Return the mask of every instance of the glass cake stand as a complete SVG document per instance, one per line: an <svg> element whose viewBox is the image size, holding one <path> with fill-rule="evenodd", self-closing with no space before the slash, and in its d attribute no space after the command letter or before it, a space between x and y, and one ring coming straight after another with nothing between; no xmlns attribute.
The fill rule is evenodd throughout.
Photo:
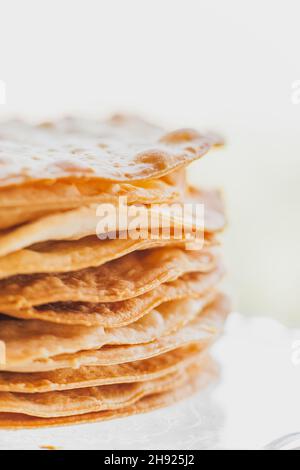
<svg viewBox="0 0 300 470"><path fill-rule="evenodd" d="M16 431L0 431L0 449L38 449L48 447L59 449L103 449L107 450L156 449L300 449L300 330L289 330L276 321L266 318L246 318L237 313L232 313L227 323L225 334L213 348L213 354L221 366L222 375L217 386L199 393L195 396L166 409L146 414L108 422L62 428Z"/></svg>

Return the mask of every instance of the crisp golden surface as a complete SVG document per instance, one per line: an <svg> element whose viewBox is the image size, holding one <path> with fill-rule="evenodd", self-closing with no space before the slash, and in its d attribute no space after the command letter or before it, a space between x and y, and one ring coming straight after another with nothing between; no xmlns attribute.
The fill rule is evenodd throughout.
<svg viewBox="0 0 300 470"><path fill-rule="evenodd" d="M203 388L214 382L218 376L218 368L214 362L208 359L200 368L195 367L188 370L187 376L186 380L181 381L181 385L173 380L173 383L169 390L162 392L157 391L138 400L133 404L114 410L95 412L67 417L53 418L40 418L18 413L0 413L0 428L12 429L42 427L69 425L97 422L107 420L114 419L151 411L155 409L172 405L178 401L188 397Z"/></svg>
<svg viewBox="0 0 300 470"><path fill-rule="evenodd" d="M203 310L194 320L183 326L177 331L160 337L154 341L140 344L104 346L99 349L84 350L69 354L61 354L39 360L26 360L29 351L31 358L34 353L30 347L27 351L12 352L14 359L14 365L11 361L2 367L2 370L14 372L42 372L68 368L78 368L84 366L89 366L112 365L147 359L184 346L197 343L203 348L208 347L212 342L216 340L222 331L224 323L230 309L230 305L227 298L223 295L219 295L214 302ZM57 336L57 342L54 342L54 346L59 347L59 339ZM70 341L74 344L71 336ZM70 333L72 336L72 329Z"/></svg>
<svg viewBox="0 0 300 470"><path fill-rule="evenodd" d="M78 352L99 349L106 345L130 345L148 343L157 339L175 332L194 319L202 311L204 307L212 301L216 295L214 291L194 299L188 298L164 303L143 317L127 326L116 328L104 328L100 326L87 327L83 326L60 325L34 320L25 321L19 320L1 320L0 325L0 340L6 345L6 362L4 366L6 370L35 362L42 361L63 354L73 354Z"/></svg>
<svg viewBox="0 0 300 470"><path fill-rule="evenodd" d="M141 180L151 180L169 173L203 156L215 142L211 136L203 136L193 130L188 129L167 133L137 118L125 116L118 116L107 121L102 121L68 118L38 126L34 126L20 121L1 123L0 129L1 135L1 162L0 185L4 187L28 183L52 180L65 180L92 179L115 182L131 182Z"/></svg>
<svg viewBox="0 0 300 470"><path fill-rule="evenodd" d="M164 302L188 297L194 298L204 294L207 291L215 287L222 277L224 271L223 266L219 265L209 273L189 273L174 281L165 283L150 291L137 297L119 302L105 303L71 302L59 302L51 304L46 304L22 310L15 310L7 314L17 318L41 320L61 324L93 326L94 325L102 326L108 328L114 328L124 326L136 321Z"/></svg>
<svg viewBox="0 0 300 470"><path fill-rule="evenodd" d="M185 367L198 356L202 353L201 345L195 344L179 348L156 357L139 361L134 361L130 363L104 366L84 366L77 369L72 368L40 373L26 373L0 372L0 391L5 392L28 393L40 393L90 387L123 383L129 383L140 382L155 379L174 372L180 368Z"/></svg>
<svg viewBox="0 0 300 470"><path fill-rule="evenodd" d="M72 390L29 394L5 392L0 392L0 412L18 413L47 418L65 416L71 416L94 412L109 410L113 410L131 405L144 396L165 391L181 385L187 378L186 371L182 370L179 372L174 372L159 378L143 382L110 385Z"/></svg>
<svg viewBox="0 0 300 470"><path fill-rule="evenodd" d="M45 184L40 184L11 187L4 190L0 188L0 230L4 230L23 223L35 220L44 216L69 210L79 207L94 204L112 204L117 205L120 196L127 198L128 204L140 203L144 204L165 203L181 200L184 192L184 188L180 182L173 186L162 178L157 180L147 181L134 184L124 183L107 184L99 182L87 181L89 182L56 182Z"/></svg>
<svg viewBox="0 0 300 470"><path fill-rule="evenodd" d="M173 238L169 240L158 240L144 239L134 240L130 238L124 239L99 240L96 236L74 241L48 242L27 249L21 250L6 256L0 258L0 280L21 274L71 272L91 267L97 267L135 251L155 247L176 245L179 246L185 244L185 240L180 241Z"/></svg>
<svg viewBox="0 0 300 470"><path fill-rule="evenodd" d="M88 181L84 180L72 181L51 181L27 184L25 185L0 188L0 209L27 208L32 210L45 209L54 211L65 210L93 203L115 203L120 196L126 196L129 203L152 203L162 201L170 201L177 200L183 196L185 187L185 169L181 169L161 178L138 182L114 183L97 180Z"/></svg>
<svg viewBox="0 0 300 470"><path fill-rule="evenodd" d="M127 198L128 204L140 203L145 204L162 203L169 203L183 200L186 188L186 173L184 168L158 179L131 183L112 183L94 180L62 181L50 181L3 188L0 187L0 231L23 223L35 220L44 216L65 211L92 204L108 203L118 205L120 195Z"/></svg>
<svg viewBox="0 0 300 470"><path fill-rule="evenodd" d="M135 206L130 206L134 211L130 213L127 205L119 210L119 206L112 206L109 215L105 216L105 228L98 226L102 219L97 211L98 205L83 206L69 211L59 212L41 217L34 221L0 233L0 253L2 257L39 243L56 240L78 240L89 236L104 235L108 233L132 232L136 230L139 234L143 230L148 231L163 227L168 227L170 231L178 229L180 233L185 233L199 228L200 223L204 223L205 231L209 233L217 232L223 229L225 224L224 210L220 194L215 191L200 191L190 188L183 202L173 205L166 205L160 204L148 206L143 206L143 210ZM204 215L204 221L197 219L195 208L196 204L202 204L205 210ZM124 207L128 209L126 219L121 215L124 211ZM8 261L13 262L14 258L9 257ZM72 269L81 269L74 265Z"/></svg>
<svg viewBox="0 0 300 470"><path fill-rule="evenodd" d="M186 251L178 248L164 247L155 249L134 252L96 268L90 268L75 272L67 273L40 274L17 276L6 279L0 281L0 311L4 313L52 302L68 301L95 302L114 302L136 297L156 288L163 283L172 281L188 272L209 272L217 266L217 258L212 248L199 251Z"/></svg>

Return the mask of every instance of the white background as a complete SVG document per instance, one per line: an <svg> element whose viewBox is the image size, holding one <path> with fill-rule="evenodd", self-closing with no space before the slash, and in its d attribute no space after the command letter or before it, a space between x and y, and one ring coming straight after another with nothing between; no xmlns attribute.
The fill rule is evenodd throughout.
<svg viewBox="0 0 300 470"><path fill-rule="evenodd" d="M196 164L191 172L192 181L204 185L221 185L225 190L228 204L229 226L225 238L230 287L242 312L250 314L268 314L289 322L300 323L299 300L299 239L300 233L299 210L300 183L299 144L300 106L292 102L292 84L300 78L300 3L296 0L277 1L265 0L244 2L236 0L40 0L1 0L0 5L0 79L6 82L7 104L0 106L1 115L15 114L32 118L46 117L68 112L82 112L102 115L112 111L136 112L168 126L191 126L215 129L227 136L228 144L226 151L210 155Z"/></svg>

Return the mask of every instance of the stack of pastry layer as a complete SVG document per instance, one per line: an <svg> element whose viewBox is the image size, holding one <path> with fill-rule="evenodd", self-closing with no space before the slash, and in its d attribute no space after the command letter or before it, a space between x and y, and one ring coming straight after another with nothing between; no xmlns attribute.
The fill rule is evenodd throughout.
<svg viewBox="0 0 300 470"><path fill-rule="evenodd" d="M140 413L168 405L186 397L215 379L218 370L206 351L221 332L229 308L227 298L216 288L223 274L217 238L225 223L222 203L218 192L199 190L186 186L185 167L220 143L215 135L202 135L190 128L168 133L137 118L117 116L104 122L68 118L54 123L48 122L37 126L21 122L7 122L0 125L0 378L0 427L11 428L46 426L99 421ZM133 237L100 237L96 231L98 206L102 204L118 205L121 195L129 206L144 207L148 218L154 210L168 219L171 227L169 238ZM201 249L188 249L187 240L175 238L172 234L181 218L160 207L162 203L178 203L179 207L187 201L204 204L205 214ZM117 234L125 233L121 222L116 228ZM183 222L193 226L193 219Z"/></svg>

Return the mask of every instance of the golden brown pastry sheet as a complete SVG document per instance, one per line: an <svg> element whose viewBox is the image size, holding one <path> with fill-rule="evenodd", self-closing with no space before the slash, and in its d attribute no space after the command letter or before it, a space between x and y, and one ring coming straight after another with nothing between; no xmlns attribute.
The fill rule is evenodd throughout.
<svg viewBox="0 0 300 470"><path fill-rule="evenodd" d="M219 294L213 303L208 306L192 321L177 331L161 337L154 341L148 343L125 345L102 346L102 348L82 351L70 354L62 354L48 358L39 360L28 360L28 355L33 355L32 345L32 341L28 350L21 350L13 352L12 347L11 349L14 359L5 365L0 369L15 372L42 372L68 368L78 368L84 366L113 365L151 358L175 349L192 344L197 343L203 348L207 347L219 337L223 330L223 326L230 309L230 304L226 296ZM59 347L59 336L53 346ZM71 336L70 343L74 344ZM37 331L37 345L39 342ZM72 329L70 333L72 336ZM53 342L55 338L52 337Z"/></svg>
<svg viewBox="0 0 300 470"><path fill-rule="evenodd" d="M141 382L155 379L174 372L186 366L203 353L203 349L200 344L191 344L152 358L123 364L119 364L104 366L84 366L77 369L72 368L46 372L26 373L0 372L0 392L28 393L40 393L90 387L123 383L128 383Z"/></svg>
<svg viewBox="0 0 300 470"><path fill-rule="evenodd" d="M188 272L210 272L217 266L217 258L215 249L209 248L198 251L186 251L179 248L163 247L160 248L134 252L96 268L89 268L75 272L25 275L14 276L0 281L0 312L4 313L27 308L47 303L72 301L81 302L115 302L139 296L157 287L163 283L172 281Z"/></svg>
<svg viewBox="0 0 300 470"><path fill-rule="evenodd" d="M202 273L198 272L185 274L177 280L165 283L150 291L137 297L119 302L103 303L73 302L61 302L46 304L26 309L13 310L12 312L6 311L6 314L19 318L40 320L55 323L68 325L102 326L108 328L113 328L125 326L137 320L147 314L162 303L187 297L194 298L202 295L207 291L216 287L224 273L224 269L221 264L208 273Z"/></svg>
<svg viewBox="0 0 300 470"><path fill-rule="evenodd" d="M33 416L16 413L0 413L0 428L13 429L41 427L58 426L91 423L124 417L147 412L163 407L170 406L180 400L184 399L213 383L218 378L218 368L214 362L208 359L202 366L188 368L186 378L182 375L170 383L169 388L165 382L165 390L156 388L154 393L147 395L130 405L107 411L101 411L77 415L52 418L40 418Z"/></svg>
<svg viewBox="0 0 300 470"><path fill-rule="evenodd" d="M70 240L77 240L90 236L103 236L108 237L108 232L116 234L135 231L140 234L143 229L147 233L161 227L169 227L169 231L176 230L183 236L187 233L191 234L197 230L199 238L200 232L213 233L222 230L225 224L225 219L223 205L220 194L215 191L199 191L191 187L183 202L174 205L170 204L159 204L148 206L129 206L123 203L116 206L109 206L110 212L105 217L105 224L98 211L98 205L83 206L72 210L50 214L12 229L0 232L0 256L2 257L40 243L49 241ZM196 204L201 204L204 208L204 213L197 217ZM109 210L108 206L104 206L105 211ZM121 214L126 214L125 220ZM203 224L206 229L201 229ZM14 258L9 258L10 263ZM103 225L99 224L102 219Z"/></svg>
<svg viewBox="0 0 300 470"><path fill-rule="evenodd" d="M73 354L78 352L99 349L107 345L131 345L148 343L175 332L196 318L199 314L214 298L217 294L213 291L194 299L186 298L164 303L137 321L126 326L117 328L104 328L100 326L87 327L83 326L60 325L34 320L25 321L19 320L1 320L0 325L0 338L6 348L6 362L4 367L8 370L48 359L63 354Z"/></svg>
<svg viewBox="0 0 300 470"><path fill-rule="evenodd" d="M129 182L159 178L200 158L216 143L221 142L210 135L204 136L191 129L184 129L168 133L137 118L126 116L118 116L107 121L100 121L84 119L66 118L59 121L36 126L20 121L1 123L1 169L0 186L5 187L35 182L59 180L97 180L115 182Z"/></svg>

